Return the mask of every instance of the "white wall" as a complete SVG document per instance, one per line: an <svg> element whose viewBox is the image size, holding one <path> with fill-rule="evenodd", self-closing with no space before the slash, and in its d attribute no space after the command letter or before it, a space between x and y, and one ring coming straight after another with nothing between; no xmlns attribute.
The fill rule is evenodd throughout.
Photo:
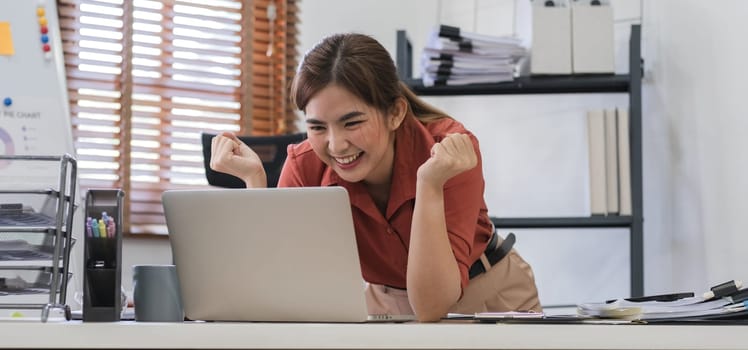
<svg viewBox="0 0 748 350"><path fill-rule="evenodd" d="M381 42L387 49L393 52L395 47L396 29L407 29L415 40L423 38L419 43L425 42L426 34L437 17L437 1L429 0L410 0L406 1L396 0L361 1L323 0L303 0L299 2L301 23L299 28L300 38L300 52L305 52L327 35L343 31L357 32L371 35Z"/></svg>
<svg viewBox="0 0 748 350"><path fill-rule="evenodd" d="M710 1L684 0L661 0L644 2L644 16L646 83L644 94L645 231L647 277L645 283L649 290L697 290L731 279L748 280L748 255L742 253L748 243L746 212L748 205L744 198L748 193L748 184L745 180L748 169L748 157L743 150L748 146L745 134L748 128L745 112L745 82L748 76L745 60L748 55L748 43L745 39L748 27L744 17L748 10L748 2L737 0Z"/></svg>

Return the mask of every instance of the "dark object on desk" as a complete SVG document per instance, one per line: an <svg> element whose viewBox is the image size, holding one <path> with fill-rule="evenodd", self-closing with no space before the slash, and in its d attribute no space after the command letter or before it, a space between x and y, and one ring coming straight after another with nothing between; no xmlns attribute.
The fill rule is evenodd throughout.
<svg viewBox="0 0 748 350"><path fill-rule="evenodd" d="M681 293L676 293L655 295L638 297L627 298L623 300L633 302L659 301L667 302L695 296L694 292L683 292ZM605 301L609 304L614 302L618 299L612 299Z"/></svg>
<svg viewBox="0 0 748 350"><path fill-rule="evenodd" d="M738 312L710 315L687 317L677 318L669 318L654 320L647 320L646 323L656 325L682 325L686 324L697 325L748 325L748 311L742 311Z"/></svg>
<svg viewBox="0 0 748 350"><path fill-rule="evenodd" d="M112 222L111 231L93 232L86 229L84 236L84 294L82 312L82 318L84 322L112 322L119 321L122 309L121 275L122 269L121 263L122 257L122 221L124 192L118 189L91 189L86 194L85 218L93 218L108 217Z"/></svg>
<svg viewBox="0 0 748 350"><path fill-rule="evenodd" d="M546 315L540 312L518 312L487 312L471 314L450 314L442 320L462 320L473 321L477 323L518 323L541 324L579 324L596 319L591 316L573 314L551 315Z"/></svg>
<svg viewBox="0 0 748 350"><path fill-rule="evenodd" d="M734 303L744 302L748 300L748 288L737 291L737 292L733 293L725 297L729 297L732 301Z"/></svg>
<svg viewBox="0 0 748 350"><path fill-rule="evenodd" d="M507 318L499 320L498 319L480 318L478 319L480 323L514 323L537 324L582 324L586 323L592 319L591 317L580 315L570 314L568 315L548 315L541 317L511 318Z"/></svg>
<svg viewBox="0 0 748 350"><path fill-rule="evenodd" d="M238 136L239 139L246 144L256 152L263 162L263 166L267 175L267 183L268 187L277 187L277 185L281 170L287 156L287 145L298 143L306 139L306 133L297 133L295 134L290 134L266 136ZM212 170L210 166L211 150L212 138L217 134L204 133L201 135L202 141L202 147L206 177L210 185L221 187L234 188L245 188L246 186L242 180L234 176L224 173Z"/></svg>

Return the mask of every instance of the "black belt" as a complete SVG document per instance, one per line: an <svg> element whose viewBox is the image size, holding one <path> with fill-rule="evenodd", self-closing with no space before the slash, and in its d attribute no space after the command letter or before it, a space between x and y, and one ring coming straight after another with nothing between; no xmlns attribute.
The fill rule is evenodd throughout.
<svg viewBox="0 0 748 350"><path fill-rule="evenodd" d="M491 267L492 266L499 262L503 258L508 255L516 241L516 236L512 233L508 234L500 245L498 244L499 238L498 233L494 232L484 252ZM469 273L469 278L471 279L486 271L485 267L480 258L471 266Z"/></svg>

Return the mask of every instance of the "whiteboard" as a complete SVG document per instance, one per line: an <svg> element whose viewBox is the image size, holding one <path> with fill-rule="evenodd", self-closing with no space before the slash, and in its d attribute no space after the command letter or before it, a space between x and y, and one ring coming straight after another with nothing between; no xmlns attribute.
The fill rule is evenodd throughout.
<svg viewBox="0 0 748 350"><path fill-rule="evenodd" d="M74 154L69 105L65 75L61 35L59 28L56 2L52 0L30 1L0 0L0 155L51 155L58 156L64 153ZM0 187L12 187L20 183L26 187L31 185L55 183L59 173L50 170L50 164L37 164L16 161L12 162L0 160ZM46 21L47 34L42 34L42 24ZM44 47L46 41L48 52Z"/></svg>

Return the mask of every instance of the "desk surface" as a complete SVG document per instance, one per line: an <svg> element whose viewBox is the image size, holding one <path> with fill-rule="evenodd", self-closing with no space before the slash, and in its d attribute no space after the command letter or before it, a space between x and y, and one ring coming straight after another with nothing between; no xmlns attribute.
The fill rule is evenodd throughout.
<svg viewBox="0 0 748 350"><path fill-rule="evenodd" d="M56 323L6 322L0 323L0 348L186 348L201 349L238 348L275 348L296 349L300 348L403 349L411 348L456 349L748 349L748 330L745 326L597 325L556 325L449 323L423 324L416 323L396 324L302 324L268 323L186 323L180 324L123 322L119 323L81 323L76 321Z"/></svg>

